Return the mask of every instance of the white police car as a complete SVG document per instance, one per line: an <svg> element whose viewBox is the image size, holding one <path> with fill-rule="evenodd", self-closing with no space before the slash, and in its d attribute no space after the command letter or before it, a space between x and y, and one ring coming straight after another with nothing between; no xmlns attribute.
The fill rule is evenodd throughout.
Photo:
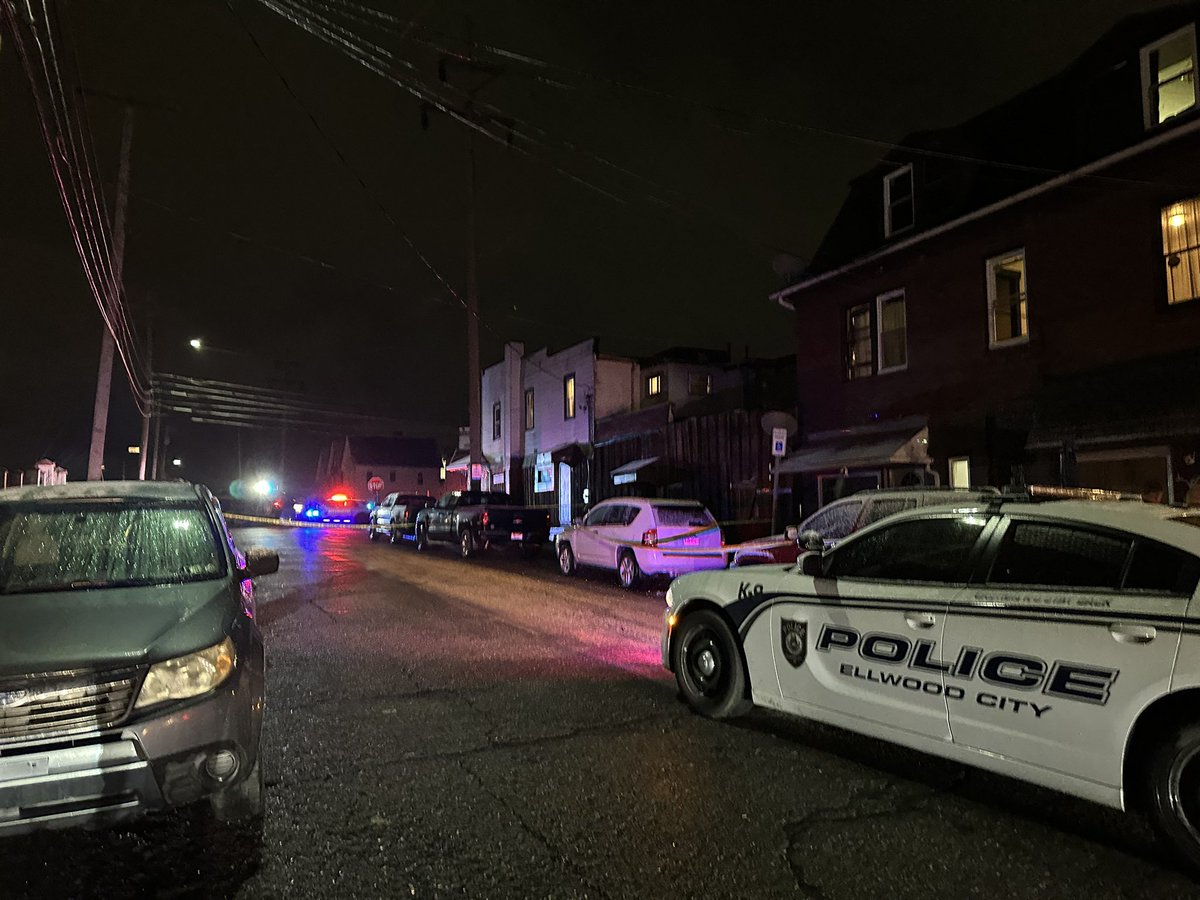
<svg viewBox="0 0 1200 900"><path fill-rule="evenodd" d="M989 505L902 513L863 530L830 551L808 553L796 564L693 574L676 579L668 593L662 657L688 703L698 712L721 719L760 705L855 730L1122 809L1148 811L1162 832L1194 866L1200 861L1200 513L1140 503L1069 501L1034 503L999 498Z"/></svg>

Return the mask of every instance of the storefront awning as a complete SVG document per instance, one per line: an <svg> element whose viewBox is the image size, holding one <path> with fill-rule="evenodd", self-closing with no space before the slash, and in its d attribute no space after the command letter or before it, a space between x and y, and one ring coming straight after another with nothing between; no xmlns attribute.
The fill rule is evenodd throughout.
<svg viewBox="0 0 1200 900"><path fill-rule="evenodd" d="M638 474L659 462L660 457L654 456L631 461L615 468L611 472L613 483L618 485L639 481Z"/></svg>
<svg viewBox="0 0 1200 900"><path fill-rule="evenodd" d="M928 427L923 427L916 431L908 430L903 431L841 436L807 446L784 458L777 467L780 474L798 474L824 472L845 469L878 468L893 465L929 465L932 461L928 455Z"/></svg>
<svg viewBox="0 0 1200 900"><path fill-rule="evenodd" d="M446 464L446 471L468 471L470 464L470 459L469 455L463 455Z"/></svg>

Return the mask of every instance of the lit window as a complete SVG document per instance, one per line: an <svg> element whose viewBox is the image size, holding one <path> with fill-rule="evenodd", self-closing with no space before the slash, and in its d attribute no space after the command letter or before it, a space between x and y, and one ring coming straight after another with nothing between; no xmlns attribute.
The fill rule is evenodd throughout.
<svg viewBox="0 0 1200 900"><path fill-rule="evenodd" d="M564 377L563 384L564 419L573 419L576 414L576 399L575 390L576 384L574 372Z"/></svg>
<svg viewBox="0 0 1200 900"><path fill-rule="evenodd" d="M878 372L882 373L904 369L907 365L906 344L906 323L905 294L902 289L881 295L877 299L877 315Z"/></svg>
<svg viewBox="0 0 1200 900"><path fill-rule="evenodd" d="M991 348L1028 342L1029 334L1025 254L1024 249L989 259L986 264L989 323L989 345Z"/></svg>
<svg viewBox="0 0 1200 900"><path fill-rule="evenodd" d="M871 323L871 308L868 303L848 310L846 316L846 377L851 380L873 375L873 345Z"/></svg>
<svg viewBox="0 0 1200 900"><path fill-rule="evenodd" d="M884 176L884 231L886 238L913 226L915 221L913 179L913 170L910 164Z"/></svg>
<svg viewBox="0 0 1200 900"><path fill-rule="evenodd" d="M663 376L659 374L647 376L645 386L645 396L652 397L661 395L663 390Z"/></svg>
<svg viewBox="0 0 1200 900"><path fill-rule="evenodd" d="M1162 208L1161 219L1168 301L1171 305L1200 298L1200 196Z"/></svg>
<svg viewBox="0 0 1200 900"><path fill-rule="evenodd" d="M527 389L524 394L525 402L525 429L529 430L534 428L535 422L534 389Z"/></svg>
<svg viewBox="0 0 1200 900"><path fill-rule="evenodd" d="M1151 128L1196 107L1196 47L1194 26L1189 25L1142 49L1141 54L1141 70L1143 90L1144 127Z"/></svg>
<svg viewBox="0 0 1200 900"><path fill-rule="evenodd" d="M497 440L501 438L501 404L497 401L493 407L493 417L492 425L493 439Z"/></svg>
<svg viewBox="0 0 1200 900"><path fill-rule="evenodd" d="M949 459L950 486L953 488L970 488L970 461L968 457L958 457Z"/></svg>
<svg viewBox="0 0 1200 900"><path fill-rule="evenodd" d="M712 376L707 374L694 374L690 376L689 385L689 393L692 395L708 395L712 393Z"/></svg>

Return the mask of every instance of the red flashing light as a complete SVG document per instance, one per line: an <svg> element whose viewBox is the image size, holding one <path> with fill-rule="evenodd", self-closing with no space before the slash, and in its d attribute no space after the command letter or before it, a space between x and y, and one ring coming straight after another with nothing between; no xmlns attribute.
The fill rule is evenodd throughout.
<svg viewBox="0 0 1200 900"><path fill-rule="evenodd" d="M657 545L658 539L657 529L655 527L644 532L642 536L642 545L653 547Z"/></svg>
<svg viewBox="0 0 1200 900"><path fill-rule="evenodd" d="M345 502L349 499L347 494L341 492L332 494L328 498L330 502L340 503Z"/></svg>

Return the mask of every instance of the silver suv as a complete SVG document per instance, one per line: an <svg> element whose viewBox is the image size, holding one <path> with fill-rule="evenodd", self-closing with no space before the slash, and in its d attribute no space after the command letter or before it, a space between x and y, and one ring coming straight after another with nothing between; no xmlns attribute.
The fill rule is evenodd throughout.
<svg viewBox="0 0 1200 900"><path fill-rule="evenodd" d="M827 548L835 545L850 534L888 516L920 507L942 506L985 502L1001 494L996 488L986 487L964 489L957 488L912 487L870 490L860 492L833 502L823 507L801 523L797 531L802 534L807 531L817 531Z"/></svg>

